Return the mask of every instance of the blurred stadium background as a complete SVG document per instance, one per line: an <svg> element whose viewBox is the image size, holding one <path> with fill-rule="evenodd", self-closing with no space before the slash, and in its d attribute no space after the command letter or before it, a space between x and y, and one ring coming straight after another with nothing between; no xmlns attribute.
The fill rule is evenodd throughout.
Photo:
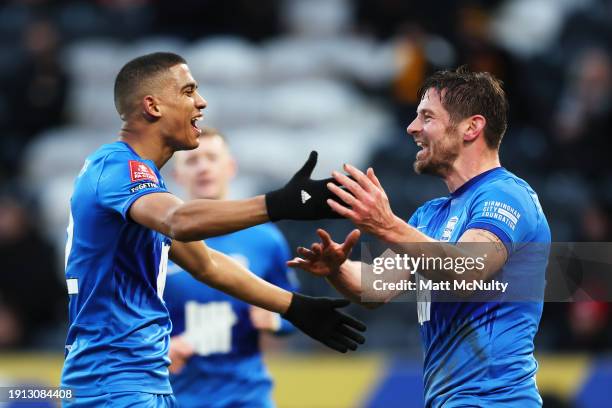
<svg viewBox="0 0 612 408"><path fill-rule="evenodd" d="M321 153L315 176L323 177L346 162L375 168L389 195L395 212L406 217L423 201L447 193L440 180L415 176L411 167L416 148L404 130L417 108L416 91L424 77L433 70L466 64L474 70L488 70L504 80L511 104L511 122L502 146L502 164L527 180L539 194L556 241L612 241L612 169L608 139L612 136L612 0L516 0L419 2L406 0L96 0L8 0L0 4L0 260L0 384L57 384L66 327L66 294L63 277L63 247L72 182L86 155L116 138L119 122L112 101L112 83L119 68L132 57L155 51L175 51L185 56L208 104L204 122L225 131L241 169L232 194L238 198L264 192L286 181L314 148ZM351 310L369 324L368 342L361 352L349 357L331 355L301 334L282 342L265 339L279 407L415 407L422 406L421 353L414 305L393 304L377 311ZM536 343L541 364L537 379L547 407L608 407L612 374L612 311L608 302L547 303ZM326 226L338 240L351 229L346 221L318 223L285 222L280 224L292 247L312 243L316 225ZM324 282L299 273L304 292L321 295L333 293Z"/></svg>

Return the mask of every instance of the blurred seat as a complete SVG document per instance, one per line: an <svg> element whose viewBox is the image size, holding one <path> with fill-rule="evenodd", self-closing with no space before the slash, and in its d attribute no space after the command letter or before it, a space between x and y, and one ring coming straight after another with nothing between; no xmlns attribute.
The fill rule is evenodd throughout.
<svg viewBox="0 0 612 408"><path fill-rule="evenodd" d="M262 48L262 77L266 82L273 83L280 81L308 79L326 77L332 76L332 68L328 61L329 54L324 42L307 38L290 36L273 39L265 43Z"/></svg>
<svg viewBox="0 0 612 408"><path fill-rule="evenodd" d="M112 142L116 140L116 130L102 131L95 131L90 128L74 127L66 127L45 131L27 146L23 158L23 167L24 184L34 195L39 203L41 211L42 230L54 244L60 253L63 253L66 227L68 222L69 202L75 179L83 165L85 158L103 144Z"/></svg>
<svg viewBox="0 0 612 408"><path fill-rule="evenodd" d="M67 109L71 117L73 123L78 126L103 129L114 128L119 129L121 122L114 105L113 82L106 84L84 84L80 86L76 85L71 88L68 96Z"/></svg>
<svg viewBox="0 0 612 408"><path fill-rule="evenodd" d="M328 126L322 124L318 126L311 126L307 128L294 128L267 126L252 126L240 128L229 129L225 132L232 150L237 159L242 172L263 180L261 185L278 186L280 182L285 182L303 165L312 149L319 152L318 163L313 174L316 179L330 177L332 170L340 170L343 163L350 163L363 169L367 166L373 147L385 139L384 134L379 135L349 126Z"/></svg>
<svg viewBox="0 0 612 408"><path fill-rule="evenodd" d="M295 0L289 0L283 2L283 19L287 27L291 33L302 36L325 37L333 36L346 31L350 29L353 18L353 12L350 0L311 0L307 1Z"/></svg>
<svg viewBox="0 0 612 408"><path fill-rule="evenodd" d="M503 3L497 12L491 26L491 36L496 42L516 55L527 59L542 52L551 46L557 37L558 33L562 26L564 14L564 4L569 2L544 0L516 0Z"/></svg>
<svg viewBox="0 0 612 408"><path fill-rule="evenodd" d="M86 156L94 152L100 145L116 141L116 129L107 131L95 131L90 128L74 127L66 127L45 131L26 147L23 159L24 166L23 171L27 185L37 191L52 179L63 176L74 179L82 166Z"/></svg>
<svg viewBox="0 0 612 408"><path fill-rule="evenodd" d="M391 81L396 75L400 67L397 58L396 45L395 41L377 42L368 37L344 36L326 41L328 62L337 74L346 77L355 79L371 87L379 87Z"/></svg>
<svg viewBox="0 0 612 408"><path fill-rule="evenodd" d="M360 100L360 96L348 85L340 81L317 79L286 82L268 88L263 115L264 119L286 126L300 127L323 123L330 123L338 121L344 121L351 111Z"/></svg>
<svg viewBox="0 0 612 408"><path fill-rule="evenodd" d="M270 83L281 80L295 80L332 77L345 79L354 79L371 86L379 86L391 80L397 72L399 66L396 59L396 44L392 41L379 43L368 37L362 37L351 35L329 37L324 40L310 37L290 36L281 37L269 41L263 45L263 78Z"/></svg>
<svg viewBox="0 0 612 408"><path fill-rule="evenodd" d="M177 37L169 36L147 36L141 38L134 42L130 43L123 48L122 52L125 62L142 55L157 52L170 52L178 54L182 56L186 46L183 40Z"/></svg>
<svg viewBox="0 0 612 408"><path fill-rule="evenodd" d="M203 112L205 116L203 124L224 129L230 127L237 127L249 125L258 122L262 119L262 113L265 108L266 102L266 91L264 87L247 85L239 86L217 85L200 82L199 89L201 96L207 100L208 106Z"/></svg>
<svg viewBox="0 0 612 408"><path fill-rule="evenodd" d="M75 82L75 87L81 86L82 84L91 83L110 86L114 83L114 79L122 65L126 62L122 55L122 49L118 43L113 40L104 38L97 38L77 41L66 47L64 54L64 61L66 61L66 68L71 75Z"/></svg>
<svg viewBox="0 0 612 408"><path fill-rule="evenodd" d="M70 198L72 194L75 175L68 175L64 174L55 176L43 184L38 192L37 199L41 210L40 214L41 218L41 230L50 241L56 248L60 256L58 262L61 258L61 269L64 269L64 252L66 236L66 229L68 225L70 209Z"/></svg>
<svg viewBox="0 0 612 408"><path fill-rule="evenodd" d="M197 80L211 84L222 84L236 86L255 83L259 81L260 69L260 57L257 49L244 40L237 37L227 37L207 38L197 42L185 49L184 53L193 75Z"/></svg>

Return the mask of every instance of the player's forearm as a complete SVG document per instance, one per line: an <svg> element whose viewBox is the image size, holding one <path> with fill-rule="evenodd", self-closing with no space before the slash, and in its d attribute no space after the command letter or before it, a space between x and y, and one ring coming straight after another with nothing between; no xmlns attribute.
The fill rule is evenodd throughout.
<svg viewBox="0 0 612 408"><path fill-rule="evenodd" d="M466 245L446 243L436 240L424 234L417 229L406 223L402 219L397 219L394 225L385 236L378 237L393 245L394 252L408 255L415 258L436 259L442 259L442 260L463 258L462 259L482 257L485 252L479 253L474 250L478 248L473 245ZM470 281L483 279L490 275L498 269L497 266L493 268L489 265L484 255L484 263L485 267L480 269L476 268L469 270L462 274L458 274L454 269L450 269L431 267L425 267L421 266L418 270L419 274L428 279L435 281L461 280ZM431 265L437 265L433 261Z"/></svg>
<svg viewBox="0 0 612 408"><path fill-rule="evenodd" d="M281 314L286 312L290 304L292 295L291 293L260 278L248 270L231 258L217 251L209 249L211 262L194 277L210 286L222 291L247 303Z"/></svg>
<svg viewBox="0 0 612 408"><path fill-rule="evenodd" d="M331 285L342 295L353 302L360 304L366 307L375 307L377 304L362 302L361 267L361 262L346 260L340 267L338 271L327 276L326 278Z"/></svg>
<svg viewBox="0 0 612 408"><path fill-rule="evenodd" d="M168 223L172 238L182 241L194 241L225 234L267 222L268 218L264 195L244 200L209 200L199 199L186 202L175 208L168 217Z"/></svg>
<svg viewBox="0 0 612 408"><path fill-rule="evenodd" d="M331 285L340 293L345 297L350 300L357 303L360 302L362 290L361 285L361 274L360 263L355 261L346 260L335 273L330 274L326 278Z"/></svg>
<svg viewBox="0 0 612 408"><path fill-rule="evenodd" d="M386 228L376 232L377 238L392 245L407 243L427 243L438 242L407 223L396 215L392 225L387 225Z"/></svg>

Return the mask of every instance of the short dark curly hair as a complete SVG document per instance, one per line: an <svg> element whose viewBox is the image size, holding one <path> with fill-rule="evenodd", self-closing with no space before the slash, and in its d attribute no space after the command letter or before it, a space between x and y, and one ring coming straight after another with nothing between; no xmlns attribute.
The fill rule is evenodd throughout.
<svg viewBox="0 0 612 408"><path fill-rule="evenodd" d="M149 86L153 83L156 76L174 66L180 64L186 63L185 59L177 54L166 52L157 52L138 57L130 61L123 66L116 77L114 88L114 99L116 110L122 118L131 113L134 108L135 103L135 99L141 95L144 87Z"/></svg>
<svg viewBox="0 0 612 408"><path fill-rule="evenodd" d="M488 147L492 149L498 149L507 128L508 102L503 86L503 82L487 72L472 72L464 65L454 71L446 70L436 72L427 78L418 92L419 100L423 98L429 89L436 89L440 94L442 106L449 112L452 124L456 124L467 117L478 114L483 116L486 120L484 135Z"/></svg>

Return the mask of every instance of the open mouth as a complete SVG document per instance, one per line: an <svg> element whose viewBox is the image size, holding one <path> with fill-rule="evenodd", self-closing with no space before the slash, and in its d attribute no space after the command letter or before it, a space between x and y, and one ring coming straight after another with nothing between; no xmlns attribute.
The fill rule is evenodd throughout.
<svg viewBox="0 0 612 408"><path fill-rule="evenodd" d="M421 150L418 151L416 157L417 159L421 158L426 155L429 151L428 145L425 144L421 141L416 141L416 144Z"/></svg>
<svg viewBox="0 0 612 408"><path fill-rule="evenodd" d="M203 132L202 131L198 126L197 123L203 119L203 118L202 114L191 119L191 125L194 130L199 133Z"/></svg>

